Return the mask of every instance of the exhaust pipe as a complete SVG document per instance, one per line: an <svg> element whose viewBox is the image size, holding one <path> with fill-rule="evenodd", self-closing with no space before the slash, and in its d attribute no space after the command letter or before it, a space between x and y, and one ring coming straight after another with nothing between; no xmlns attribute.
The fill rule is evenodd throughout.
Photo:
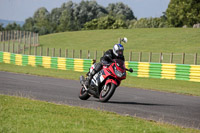
<svg viewBox="0 0 200 133"><path fill-rule="evenodd" d="M87 91L94 96L97 96L96 92L94 90L90 89Z"/></svg>

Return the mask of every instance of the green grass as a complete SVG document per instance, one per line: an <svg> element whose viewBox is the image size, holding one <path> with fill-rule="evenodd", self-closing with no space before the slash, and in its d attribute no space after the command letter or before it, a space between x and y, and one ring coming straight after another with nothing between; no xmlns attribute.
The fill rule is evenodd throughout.
<svg viewBox="0 0 200 133"><path fill-rule="evenodd" d="M200 96L200 83L198 82L183 81L175 80L161 79L157 79L143 78L127 76L127 79L123 81L122 82L122 86L133 87L153 90L170 92L184 94L191 95ZM80 75L84 75L87 73L80 72L68 71L52 69L48 69L41 67L21 66L12 65L10 64L0 63L0 71L6 71L18 73L22 73L35 75L52 77L59 78L67 79L78 80L80 76Z"/></svg>
<svg viewBox="0 0 200 133"><path fill-rule="evenodd" d="M197 52L200 53L200 42L199 38L200 34L200 29L193 29L189 28L185 29L181 28L162 28L158 29L154 28L151 29L145 28L143 29L131 29L109 30L101 30L87 31L67 32L40 36L40 43L42 46L60 48L76 49L93 50L106 50L113 47L114 44L118 42L118 38L123 37L128 37L128 42L125 46L125 50L128 51L141 52L139 51L146 52L170 52L168 53L175 52L180 52L193 53Z"/></svg>
<svg viewBox="0 0 200 133"><path fill-rule="evenodd" d="M199 130L192 129L186 128L181 128L177 126L173 126L168 124L158 123L151 121L146 121L141 119L128 116L121 116L115 113L108 112L104 111L100 111L89 109L84 109L79 107L75 107L44 102L23 98L0 95L0 132L4 133L13 132L17 132L21 133L26 132L54 132L58 133L63 132L86 132L84 133L93 132L110 132L108 133L122 132L129 133L127 132L145 133L143 132L153 133L157 132L161 133L185 133L192 132L196 133L200 132Z"/></svg>
<svg viewBox="0 0 200 133"><path fill-rule="evenodd" d="M90 58L94 58L95 50L98 50L97 55L98 55L97 59L102 56L102 50L106 51L108 49L112 48L115 43L118 43L118 38L123 37L128 37L128 43L124 45L125 49L124 55L125 55L127 61L129 58L129 52L133 50L132 61L139 61L139 52L143 52L142 59L143 62L147 62L149 59L149 51L154 53L152 57L152 62L158 62L159 60L160 52L163 52L163 63L170 63L170 53L174 52L174 63L182 63L182 53L185 52L186 54L185 64L194 64L194 53L198 53L198 57L200 60L200 42L199 38L200 34L200 30L198 29L186 28L188 29L178 28L154 28L150 29L146 28L143 29L130 29L108 30L98 30L88 31L66 32L60 33L40 36L40 42L41 46L45 47L44 53L45 55L46 47L52 48L56 48L57 57L58 55L58 48L62 48L62 56L64 56L64 50L69 48L68 57L72 57L72 49L75 49L75 57L78 58L80 53L79 51L81 48L83 53L82 58L87 58L87 50L90 50L91 54L90 53ZM50 55L52 55L52 49L50 49Z"/></svg>
<svg viewBox="0 0 200 133"><path fill-rule="evenodd" d="M125 49L124 53L126 60L129 60L129 52L133 50L132 61L139 61L139 52L143 52L142 59L143 62L147 62L149 59L149 52L153 52L152 58L152 62L159 62L160 52L163 52L163 63L170 63L170 53L174 52L174 63L182 63L182 53L185 52L186 54L185 60L185 64L194 64L194 54L198 52L198 64L200 64L200 38L199 40L200 33L200 29L186 28L138 28L136 29L128 29L106 30L79 31L71 32L67 32L45 35L39 37L39 41L43 49L43 55L46 55L46 48L49 47L49 55L52 56L52 48L56 48L55 55L58 56L59 48L62 48L62 56L65 56L65 49L68 49L68 57L72 58L72 51L74 48L75 52L74 57L79 59L80 50L82 50L82 58L87 58L87 50L90 50L90 58L95 58L95 52L97 49L97 60L102 56L102 51L106 51L108 49L112 48L115 43L118 43L118 38L123 37L128 37L128 43L124 45ZM40 55L40 47L37 50L37 55ZM31 53L34 54L34 48L32 47ZM27 55L29 50L26 50ZM3 48L0 46L0 50ZM12 48L9 49L12 50Z"/></svg>

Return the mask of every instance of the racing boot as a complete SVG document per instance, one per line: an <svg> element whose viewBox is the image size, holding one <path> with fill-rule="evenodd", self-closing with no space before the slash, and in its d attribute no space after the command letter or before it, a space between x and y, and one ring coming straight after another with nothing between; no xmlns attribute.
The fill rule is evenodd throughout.
<svg viewBox="0 0 200 133"><path fill-rule="evenodd" d="M86 87L88 87L90 84L93 77L96 73L97 72L93 69L91 73L90 72L88 78L85 82Z"/></svg>

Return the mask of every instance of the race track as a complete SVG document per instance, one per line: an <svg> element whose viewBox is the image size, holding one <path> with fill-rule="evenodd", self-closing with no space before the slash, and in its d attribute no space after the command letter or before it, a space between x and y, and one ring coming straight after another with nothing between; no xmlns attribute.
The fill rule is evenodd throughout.
<svg viewBox="0 0 200 133"><path fill-rule="evenodd" d="M6 72L0 72L0 94L13 95L21 96L40 100L62 104L66 104L75 106L79 106L89 108L105 110L115 112L124 115L128 115L135 116L151 120L170 123L186 127L190 127L200 129L200 97L182 95L169 93L146 90L134 88L121 87L117 88L115 93L108 103L102 103L98 102L98 99L92 98L86 101L81 101L78 96L80 90L80 86L79 81L59 79L46 77L34 76L21 74L17 74Z"/></svg>

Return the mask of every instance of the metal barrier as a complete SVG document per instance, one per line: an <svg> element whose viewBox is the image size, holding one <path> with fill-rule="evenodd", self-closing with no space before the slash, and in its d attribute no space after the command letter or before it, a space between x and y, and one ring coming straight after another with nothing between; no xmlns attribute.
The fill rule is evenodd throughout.
<svg viewBox="0 0 200 133"><path fill-rule="evenodd" d="M125 64L127 68L133 68L134 72L132 73L128 73L128 75L138 77L158 78L163 79L164 79L185 80L190 81L200 82L200 65L194 65L178 64L158 63L140 62L126 61ZM6 52L1 52L0 50L0 62L1 62L23 66L27 66L28 65L36 67L37 66L41 66L45 68L49 68L65 70L70 70L82 72L88 72L89 69L92 64L93 60L91 59L83 59L69 58L57 57L41 56L29 55L17 54Z"/></svg>

